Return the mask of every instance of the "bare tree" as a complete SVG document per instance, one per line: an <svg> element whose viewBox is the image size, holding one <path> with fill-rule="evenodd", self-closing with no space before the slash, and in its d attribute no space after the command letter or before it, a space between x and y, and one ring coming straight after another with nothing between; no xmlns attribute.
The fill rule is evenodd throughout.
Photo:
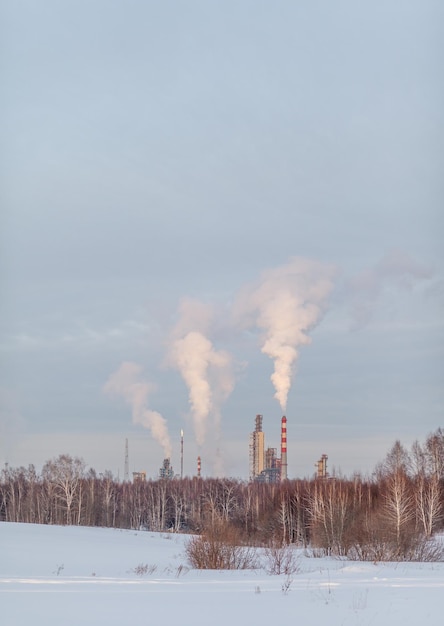
<svg viewBox="0 0 444 626"><path fill-rule="evenodd" d="M444 432L442 428L439 428L427 438L425 445L425 452L431 473L435 475L440 479L444 479Z"/></svg>
<svg viewBox="0 0 444 626"><path fill-rule="evenodd" d="M443 496L441 484L441 473L443 469L440 462L444 460L444 456L441 460L441 442L444 441L441 430L430 436L423 447L417 440L412 447L412 456L414 461L415 471L415 481L414 496L416 507L416 514L420 525L426 537L430 538L442 519L443 502L442 500Z"/></svg>
<svg viewBox="0 0 444 626"><path fill-rule="evenodd" d="M436 474L428 477L423 474L419 474L416 479L415 484L415 491L414 489L417 516L421 524L426 537L431 537L434 531L437 527L442 518L442 491L440 481Z"/></svg>
<svg viewBox="0 0 444 626"><path fill-rule="evenodd" d="M316 480L309 496L309 516L311 520L311 524L313 539L319 547L325 548L328 553L345 554L347 550L347 537L352 518L353 506L353 495L351 487L345 480Z"/></svg>
<svg viewBox="0 0 444 626"><path fill-rule="evenodd" d="M83 460L77 457L73 458L69 455L65 454L46 462L43 468L42 473L45 481L54 485L55 490L55 494L65 511L65 518L64 523L70 526L73 522L73 506L75 499L79 497L79 493L80 483L85 471L85 464Z"/></svg>
<svg viewBox="0 0 444 626"><path fill-rule="evenodd" d="M184 488L183 481L174 481L173 483L171 492L169 497L171 502L173 506L171 519L172 527L173 532L177 532L181 529L184 522L184 516L186 504L184 493Z"/></svg>
<svg viewBox="0 0 444 626"><path fill-rule="evenodd" d="M442 429L437 429L422 445L416 442L409 454L399 441L394 444L372 478L365 481L357 475L351 481L341 477L325 480L287 480L284 484L245 482L228 479L140 480L120 483L108 471L98 477L94 470L86 471L82 460L64 454L47 462L39 476L33 467L13 469L6 467L0 474L0 519L7 521L114 526L124 528L147 528L158 531L169 529L204 533L223 528L238 545L285 545L296 543L321 547L330 553L351 555L355 558L386 558L407 559L423 553L428 540L442 526L444 514L444 438Z"/></svg>
<svg viewBox="0 0 444 626"><path fill-rule="evenodd" d="M376 471L377 477L383 477L393 475L399 472L409 475L412 468L412 460L406 448L402 445L400 441L396 440L389 452L387 454L383 462L377 466Z"/></svg>
<svg viewBox="0 0 444 626"><path fill-rule="evenodd" d="M383 492L383 499L384 503L383 508L385 515L385 519L389 533L394 533L396 545L396 556L400 558L408 547L414 534L410 523L414 518L415 513L413 493L410 482L406 474L402 470L398 470L387 478Z"/></svg>

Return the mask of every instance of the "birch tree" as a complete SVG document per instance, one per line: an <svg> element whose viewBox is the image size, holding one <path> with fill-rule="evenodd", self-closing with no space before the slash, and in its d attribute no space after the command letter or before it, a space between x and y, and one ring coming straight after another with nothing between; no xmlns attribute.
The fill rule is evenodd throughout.
<svg viewBox="0 0 444 626"><path fill-rule="evenodd" d="M46 462L43 468L42 473L44 480L54 485L56 496L65 511L65 516L64 523L70 526L73 522L73 507L75 499L79 497L79 493L80 483L84 475L85 469L85 464L83 460L77 457L74 458L65 454Z"/></svg>

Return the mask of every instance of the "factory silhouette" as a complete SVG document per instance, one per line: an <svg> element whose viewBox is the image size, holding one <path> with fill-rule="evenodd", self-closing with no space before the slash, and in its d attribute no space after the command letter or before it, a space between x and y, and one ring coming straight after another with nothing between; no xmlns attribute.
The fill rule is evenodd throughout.
<svg viewBox="0 0 444 626"><path fill-rule="evenodd" d="M250 481L266 483L278 483L287 480L288 476L287 445L287 419L285 415L281 419L281 456L278 457L276 448L269 447L265 449L265 434L262 428L263 418L262 414L257 414L255 420L255 429L250 435ZM323 454L321 458L316 464L317 471L316 474L317 478L328 478L327 465L327 455Z"/></svg>
<svg viewBox="0 0 444 626"><path fill-rule="evenodd" d="M281 417L281 453L279 458L276 448L271 447L265 448L265 434L263 430L263 414L257 414L255 418L255 427L249 438L249 480L260 483L279 483L288 479L287 441L287 419L285 415ZM175 474L169 457L164 459L158 474L159 479L183 478L184 442L183 430L181 430L180 463L180 474ZM330 478L327 469L327 455L323 454L316 464L316 478L321 479ZM124 480L129 481L128 440L125 442L125 471ZM146 480L146 471L133 472L133 480ZM198 455L196 477L201 478L201 457Z"/></svg>

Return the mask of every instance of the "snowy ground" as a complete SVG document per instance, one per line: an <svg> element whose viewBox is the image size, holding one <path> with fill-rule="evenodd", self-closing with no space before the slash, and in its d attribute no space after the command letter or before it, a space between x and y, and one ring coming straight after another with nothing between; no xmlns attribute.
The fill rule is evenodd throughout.
<svg viewBox="0 0 444 626"><path fill-rule="evenodd" d="M0 621L7 626L94 626L174 624L204 626L269 625L278 622L306 626L355 626L359 625L390 626L443 625L444 563L424 563L380 564L347 562L328 558L316 559L301 556L300 571L290 577L268 575L264 570L244 571L198 571L188 569L184 549L185 536L107 529L0 523ZM139 565L148 565L148 571L142 576L135 571Z"/></svg>

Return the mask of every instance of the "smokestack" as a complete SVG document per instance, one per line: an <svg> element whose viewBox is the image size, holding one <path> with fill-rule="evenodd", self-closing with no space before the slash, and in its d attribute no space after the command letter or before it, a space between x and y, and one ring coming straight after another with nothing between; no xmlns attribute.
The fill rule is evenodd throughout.
<svg viewBox="0 0 444 626"><path fill-rule="evenodd" d="M281 422L281 481L287 480L287 421L286 416L283 416Z"/></svg>
<svg viewBox="0 0 444 626"><path fill-rule="evenodd" d="M199 455L197 458L197 477L200 478L201 476L201 458Z"/></svg>
<svg viewBox="0 0 444 626"><path fill-rule="evenodd" d="M183 479L183 451L184 441L184 437L183 428L181 431L181 479Z"/></svg>

